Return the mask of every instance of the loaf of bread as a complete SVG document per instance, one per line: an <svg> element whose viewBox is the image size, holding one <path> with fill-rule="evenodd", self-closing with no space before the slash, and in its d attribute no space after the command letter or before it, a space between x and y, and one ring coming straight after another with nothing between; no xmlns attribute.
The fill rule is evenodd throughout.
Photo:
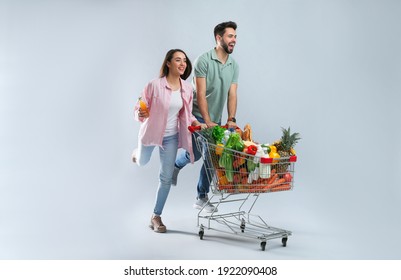
<svg viewBox="0 0 401 280"><path fill-rule="evenodd" d="M243 140L246 141L253 141L252 138L252 132L250 124L246 124L243 130L242 137Z"/></svg>

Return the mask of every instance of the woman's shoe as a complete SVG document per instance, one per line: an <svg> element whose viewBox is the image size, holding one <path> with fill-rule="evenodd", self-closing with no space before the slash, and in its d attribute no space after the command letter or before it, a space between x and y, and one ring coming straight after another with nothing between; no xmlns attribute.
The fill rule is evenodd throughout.
<svg viewBox="0 0 401 280"><path fill-rule="evenodd" d="M151 218L151 222L149 226L149 227L156 232L161 233L165 233L167 229L166 230L166 226L163 223L160 216L154 216Z"/></svg>

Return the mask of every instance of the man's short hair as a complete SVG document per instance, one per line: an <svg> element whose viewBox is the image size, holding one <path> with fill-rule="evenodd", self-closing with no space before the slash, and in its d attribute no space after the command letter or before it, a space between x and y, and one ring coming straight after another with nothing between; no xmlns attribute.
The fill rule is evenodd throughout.
<svg viewBox="0 0 401 280"><path fill-rule="evenodd" d="M237 24L235 22L231 21L227 21L219 24L215 26L214 31L214 35L215 39L217 34L218 35L222 37L224 35L226 27L227 28L233 28L235 31L237 28Z"/></svg>

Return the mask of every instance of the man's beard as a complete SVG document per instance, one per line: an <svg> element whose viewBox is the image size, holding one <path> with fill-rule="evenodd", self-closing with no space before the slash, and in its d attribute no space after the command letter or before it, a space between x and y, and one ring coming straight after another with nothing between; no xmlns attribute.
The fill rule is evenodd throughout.
<svg viewBox="0 0 401 280"><path fill-rule="evenodd" d="M227 54L231 54L232 53L234 48L230 51L228 48L228 44L226 44L222 39L220 43L222 48L224 49Z"/></svg>

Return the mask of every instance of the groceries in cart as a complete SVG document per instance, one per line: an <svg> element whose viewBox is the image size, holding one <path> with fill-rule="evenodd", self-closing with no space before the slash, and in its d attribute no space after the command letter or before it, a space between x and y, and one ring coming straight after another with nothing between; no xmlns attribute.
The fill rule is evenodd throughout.
<svg viewBox="0 0 401 280"><path fill-rule="evenodd" d="M216 126L196 132L204 138L207 143L206 152L206 156L210 165L209 170L213 171L211 175L217 192L232 193L246 193L253 192L257 193L266 192L284 191L292 189L293 185L294 171L294 164L297 159L294 147L301 138L299 133L291 133L290 127L286 128L282 128L282 137L271 144L267 143L259 143L253 139L251 126L248 123L243 130Z"/></svg>

